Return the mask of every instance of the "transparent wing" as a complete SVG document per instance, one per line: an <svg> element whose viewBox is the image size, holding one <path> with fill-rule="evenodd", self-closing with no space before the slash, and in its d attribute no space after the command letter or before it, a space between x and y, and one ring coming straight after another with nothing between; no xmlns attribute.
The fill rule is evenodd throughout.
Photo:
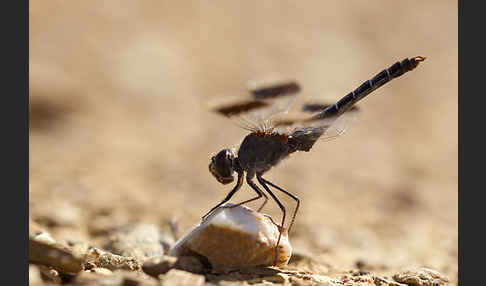
<svg viewBox="0 0 486 286"><path fill-rule="evenodd" d="M216 101L211 102L209 107L212 111L229 118L242 128L252 131L263 130L268 130L272 128L272 119L278 115L287 113L290 108L297 98L301 87L294 80L287 80L270 83L253 83L248 90L250 94L245 96L239 95L228 97L221 97Z"/></svg>
<svg viewBox="0 0 486 286"><path fill-rule="evenodd" d="M312 126L319 128L323 127L324 131L322 135L317 139L324 141L329 141L337 138L345 134L348 129L357 121L360 112L356 109L351 109L336 118L331 118L322 120L318 120L312 123L311 127Z"/></svg>
<svg viewBox="0 0 486 286"><path fill-rule="evenodd" d="M310 136L310 133L314 133L314 136L318 136L318 140L328 141L336 138L344 134L350 126L352 126L357 119L359 114L359 109L355 106L340 116L336 117L331 117L317 120L313 120L312 116L323 110L332 104L316 103L305 103L300 109L300 114L296 113L290 114L287 117L279 118L273 121L273 124L278 131L290 134L297 131L303 131Z"/></svg>
<svg viewBox="0 0 486 286"><path fill-rule="evenodd" d="M274 121L275 127L278 131L286 133L290 135L290 139L296 150L305 151L309 151L317 141L327 141L335 139L344 134L349 127L355 122L358 116L358 109L354 108L336 117L330 117L323 119L313 119L311 115L305 119L301 119L297 120L293 119L285 119L282 121Z"/></svg>

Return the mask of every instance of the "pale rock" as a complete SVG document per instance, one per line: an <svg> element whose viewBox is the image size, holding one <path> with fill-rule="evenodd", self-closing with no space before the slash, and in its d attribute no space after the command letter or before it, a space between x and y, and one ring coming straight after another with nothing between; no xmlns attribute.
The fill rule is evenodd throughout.
<svg viewBox="0 0 486 286"><path fill-rule="evenodd" d="M152 277L157 277L161 274L165 274L166 273L171 269L175 267L178 258L169 256L161 255L163 256L154 257L150 258L145 261L144 262L142 266L142 270L149 275L154 276Z"/></svg>
<svg viewBox="0 0 486 286"><path fill-rule="evenodd" d="M188 285L195 286L199 286L203 285L205 281L205 277L202 275L194 274L184 271L176 269L172 269L166 274L160 276L162 286L183 286Z"/></svg>
<svg viewBox="0 0 486 286"><path fill-rule="evenodd" d="M449 281L448 278L443 275L437 271L432 269L421 267L423 268L412 268L401 272L397 274L393 275L393 279L397 282L415 286L442 286L447 285Z"/></svg>
<svg viewBox="0 0 486 286"><path fill-rule="evenodd" d="M30 238L29 241L29 262L53 267L57 270L62 273L71 274L75 274L83 269L83 262L81 258L76 256L66 247L57 243L48 243L43 240L37 240Z"/></svg>
<svg viewBox="0 0 486 286"><path fill-rule="evenodd" d="M56 242L48 232L42 232L33 236L32 237L33 240L46 244L51 245L51 244L55 244Z"/></svg>
<svg viewBox="0 0 486 286"><path fill-rule="evenodd" d="M237 269L259 266L275 266L280 267L286 265L291 257L292 248L288 240L286 229L282 232L276 264L274 265L275 259L275 249L279 234L279 227L268 217L243 206L230 207L231 203L216 210L199 225L178 241L171 250L169 255L176 256L187 256L194 255L204 257L211 264L213 271L220 271L225 272Z"/></svg>
<svg viewBox="0 0 486 286"><path fill-rule="evenodd" d="M136 259L132 257L127 257L113 254L113 253L96 248L91 248L85 258L87 263L94 265L95 267L106 268L112 271L117 270L122 270L137 271L141 270L141 263Z"/></svg>

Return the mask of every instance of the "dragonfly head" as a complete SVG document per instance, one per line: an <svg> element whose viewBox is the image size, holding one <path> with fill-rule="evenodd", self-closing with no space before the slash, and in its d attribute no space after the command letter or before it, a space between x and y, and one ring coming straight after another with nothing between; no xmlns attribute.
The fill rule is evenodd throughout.
<svg viewBox="0 0 486 286"><path fill-rule="evenodd" d="M234 171L233 164L235 156L234 152L229 149L224 149L210 159L211 161L209 165L209 170L212 174L220 183L225 184L230 183L234 181Z"/></svg>

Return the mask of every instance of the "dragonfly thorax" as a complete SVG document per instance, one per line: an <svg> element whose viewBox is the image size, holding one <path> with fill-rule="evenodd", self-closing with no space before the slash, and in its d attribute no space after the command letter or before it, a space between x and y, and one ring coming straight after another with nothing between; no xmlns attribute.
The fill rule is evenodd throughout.
<svg viewBox="0 0 486 286"><path fill-rule="evenodd" d="M238 151L238 158L239 166L248 173L253 174L258 173L262 174L267 171L272 167L276 165L284 158L288 156L291 150L288 142L289 136L285 134L281 134L276 132L265 132L259 131L251 133L245 137Z"/></svg>

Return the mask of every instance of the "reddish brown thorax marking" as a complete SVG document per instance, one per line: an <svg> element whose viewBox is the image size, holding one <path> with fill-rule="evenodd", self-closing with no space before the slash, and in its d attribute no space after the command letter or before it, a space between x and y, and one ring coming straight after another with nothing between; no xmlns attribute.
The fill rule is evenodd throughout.
<svg viewBox="0 0 486 286"><path fill-rule="evenodd" d="M285 133L280 133L271 131L263 131L259 130L250 134L254 135L252 136L257 136L267 138L273 137L274 138L282 141L286 143L288 142L289 135Z"/></svg>

